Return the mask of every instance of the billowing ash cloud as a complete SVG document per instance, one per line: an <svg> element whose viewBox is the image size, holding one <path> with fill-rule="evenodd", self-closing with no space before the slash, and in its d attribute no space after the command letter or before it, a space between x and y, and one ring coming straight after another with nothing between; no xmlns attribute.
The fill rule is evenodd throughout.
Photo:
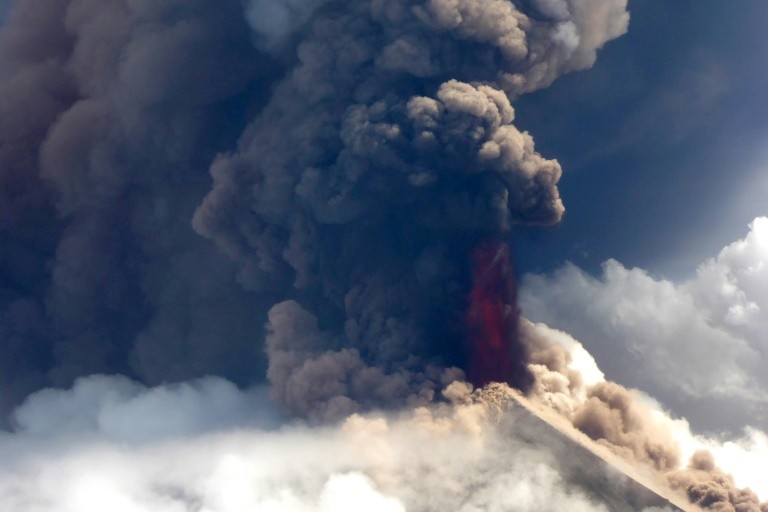
<svg viewBox="0 0 768 512"><path fill-rule="evenodd" d="M239 280L250 290L279 292L292 300L275 306L269 313L267 348L270 365L268 375L281 401L292 411L324 419L352 411L368 402L416 403L430 399L440 384L456 375L439 369L467 366L465 313L470 285L470 253L483 239L500 235L519 222L548 224L558 221L564 210L555 186L562 172L557 162L537 154L531 136L515 127L511 98L547 85L561 73L592 65L597 47L626 30L625 2L611 2L598 10L589 2L568 3L568 16L556 19L535 8L504 1L398 1L324 2L296 37L298 60L277 84L267 105L246 129L235 152L220 155L212 167L214 186L194 216L194 227L239 262Z"/></svg>
<svg viewBox="0 0 768 512"><path fill-rule="evenodd" d="M320 419L338 416L364 406L425 402L466 363L464 323L472 248L482 240L499 236L517 222L555 223L564 211L556 189L561 167L536 153L531 136L515 127L511 99L547 85L562 73L589 67L602 44L627 30L626 1L531 2L499 0L237 1L21 0L0 32L0 189L0 330L2 407L5 411L31 390L98 372L121 372L148 384L218 373L242 385L269 377L287 411Z"/></svg>
<svg viewBox="0 0 768 512"><path fill-rule="evenodd" d="M669 477L672 485L685 491L690 501L705 509L737 511L742 512L763 512L768 509L768 503L760 504L757 496L750 489L738 489L732 477L716 467L713 456L708 451L700 451L695 453L687 469L672 473Z"/></svg>
<svg viewBox="0 0 768 512"><path fill-rule="evenodd" d="M643 403L628 389L614 382L607 381L593 369L594 360L588 361L588 378L580 368L584 363L574 365L574 355L581 346L565 334L554 331L542 324L533 324L525 319L521 325L523 341L532 346L531 369L536 377L536 382L530 394L534 401L544 404L564 417L577 429L599 443L607 446L623 458L645 465L662 472L677 468L680 463L680 450L669 425L654 418L654 409Z"/></svg>
<svg viewBox="0 0 768 512"><path fill-rule="evenodd" d="M0 33L0 120L0 276L1 407L5 409L25 393L44 384L66 384L77 376L97 372L122 372L153 382L219 372L244 383L264 362L253 335L264 322L254 313L263 299L247 295L235 281L230 261L194 232L188 221L209 188L208 164L218 149L232 144L243 123L243 115L257 106L275 66L251 47L250 33L239 2L172 1L148 2L46 0L19 2Z"/></svg>

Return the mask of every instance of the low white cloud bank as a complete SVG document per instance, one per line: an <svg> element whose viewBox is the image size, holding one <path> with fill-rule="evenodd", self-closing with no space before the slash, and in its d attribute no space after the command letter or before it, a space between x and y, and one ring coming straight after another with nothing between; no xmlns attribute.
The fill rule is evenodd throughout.
<svg viewBox="0 0 768 512"><path fill-rule="evenodd" d="M84 436L120 442L140 443L210 432L246 425L268 428L281 424L280 415L268 404L266 387L242 391L229 381L213 377L179 384L147 388L124 377L96 375L78 380L71 389L47 389L34 393L14 412L13 421L17 430L27 436L41 437Z"/></svg>
<svg viewBox="0 0 768 512"><path fill-rule="evenodd" d="M454 402L407 412L396 418L354 415L335 427L281 426L261 390L241 391L222 379L207 379L182 385L146 388L119 377L96 376L80 379L71 390L47 390L34 394L15 412L16 432L0 434L0 500L3 510L45 512L158 512L238 512L247 511L338 512L363 510L382 512L453 510L468 512L569 510L576 511L605 511L609 510L563 480L555 457L544 448L519 440L508 431L509 405L502 395L470 396L466 385L456 384L446 393Z"/></svg>
<svg viewBox="0 0 768 512"><path fill-rule="evenodd" d="M531 511L563 510L601 512L612 510L584 485L584 473L579 476L580 485L571 484L574 469L584 469L571 459L564 468L562 453L551 451L552 441L536 427L524 436L514 427L522 421L503 387L471 393L467 384L454 383L443 392L449 402L390 415L353 415L339 425L322 427L288 424L270 405L265 387L242 391L220 377L150 388L117 376L93 376L79 379L70 390L43 390L30 396L14 413L14 431L0 433L0 505L16 512L101 512L106 507L115 512L242 512L341 512L361 510L388 512L455 510L462 512ZM758 476L768 472L768 437L753 429L742 439L723 444L692 434L685 420L673 420L649 397L648 404L657 411L659 423L670 425L686 459L697 449L707 448L715 454L719 464L734 474L741 485L748 485L766 498L768 489ZM580 343L567 334L537 324L534 330L567 350L571 359L569 368L579 372L587 386L604 381L603 374ZM597 475L593 481L605 483L605 477ZM598 471L590 464L585 471Z"/></svg>

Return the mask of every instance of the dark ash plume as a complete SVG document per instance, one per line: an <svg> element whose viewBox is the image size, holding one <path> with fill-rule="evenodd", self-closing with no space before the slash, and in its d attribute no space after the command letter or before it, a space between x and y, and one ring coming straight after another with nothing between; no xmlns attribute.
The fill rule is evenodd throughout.
<svg viewBox="0 0 768 512"><path fill-rule="evenodd" d="M208 165L215 153L232 145L244 122L243 113L254 109L276 69L269 59L254 50L239 1L221 1L21 0L0 32L0 273L0 410L7 411L20 397L39 386L68 384L74 377L99 372L121 372L152 383L217 372L244 383L263 362L254 338L264 321L255 315L264 299L248 295L236 284L231 262L192 230L189 219L209 188Z"/></svg>
<svg viewBox="0 0 768 512"><path fill-rule="evenodd" d="M269 376L282 403L293 413L329 417L367 405L424 401L466 362L465 323L472 248L488 237L502 236L515 223L555 223L564 211L556 187L561 167L536 153L531 136L515 127L511 99L545 86L562 73L589 67L602 44L627 30L626 0L564 2L556 13L542 2L498 0L366 0L362 1L236 0L19 0L0 33L0 242L0 331L2 408L6 410L31 390L48 385L67 385L80 375L120 372L150 384L218 373L242 384ZM285 335L302 330L302 339Z"/></svg>
<svg viewBox="0 0 768 512"><path fill-rule="evenodd" d="M567 365L567 355L533 338L517 315L504 246L484 245L488 240L502 240L516 223L556 223L564 212L557 188L561 166L537 153L531 136L515 126L514 98L547 86L561 74L591 66L599 47L627 30L626 0L118 0L19 0L0 33L0 351L0 408L5 410L34 388L71 383L79 375L120 372L150 384L218 373L240 384L268 378L279 405L292 414L320 421L341 417L359 409L423 403L467 371L474 381L508 380L554 406L586 434L620 454L664 471L674 469L677 455L626 389L608 382L588 388ZM701 505L724 510L760 510L748 492L736 490L714 467L697 458L688 472L673 473L670 480ZM480 324L494 333L468 353L467 336ZM501 288L489 292L478 269L487 269ZM488 364L488 341L509 365ZM466 315L485 318L467 326Z"/></svg>
<svg viewBox="0 0 768 512"><path fill-rule="evenodd" d="M565 16L556 19L528 3L502 0L444 1L377 0L354 2L323 2L297 34L297 61L275 88L269 102L244 133L237 152L220 155L212 167L214 187L194 216L194 227L238 261L240 283L259 293L267 289L291 299L269 311L268 375L277 396L291 412L327 418L371 403L416 402L430 398L446 376L440 368L468 368L466 313L470 291L473 250L487 238L502 237L515 223L554 224L564 211L556 186L562 172L558 163L536 153L531 136L515 127L511 98L545 86L562 73L592 65L596 48L626 30L626 2L593 3L568 2ZM524 357L513 363L525 375Z"/></svg>

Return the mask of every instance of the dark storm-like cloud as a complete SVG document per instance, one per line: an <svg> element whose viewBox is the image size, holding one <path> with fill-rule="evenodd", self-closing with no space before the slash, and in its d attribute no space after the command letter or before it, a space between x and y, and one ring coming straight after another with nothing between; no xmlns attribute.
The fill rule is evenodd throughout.
<svg viewBox="0 0 768 512"><path fill-rule="evenodd" d="M101 372L124 373L149 384L217 373L243 383L269 377L287 410L326 418L367 405L428 400L465 362L463 315L470 278L468 255L474 243L506 232L514 223L555 223L564 212L557 189L560 166L536 152L532 137L515 126L511 99L550 84L559 74L591 66L598 48L627 29L626 2L511 2L504 0L464 1L233 1L48 0L18 2L0 34L0 230L2 242L0 310L3 409L37 387L70 384L76 377Z"/></svg>
<svg viewBox="0 0 768 512"><path fill-rule="evenodd" d="M0 238L3 248L0 263L0 338L3 409L34 388L48 384L65 384L76 376L105 371L133 374L152 382L217 372L241 380L259 364L260 352L250 339L263 321L253 314L259 299L246 295L234 280L230 262L191 229L188 220L209 187L208 165L214 153L234 143L244 112L257 107L260 91L275 71L268 59L255 51L239 2L20 1L0 33L0 185Z"/></svg>

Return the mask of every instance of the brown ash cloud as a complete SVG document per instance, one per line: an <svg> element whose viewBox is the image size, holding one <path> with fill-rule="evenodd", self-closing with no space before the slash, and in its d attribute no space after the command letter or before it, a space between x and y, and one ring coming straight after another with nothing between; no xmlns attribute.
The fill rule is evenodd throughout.
<svg viewBox="0 0 768 512"><path fill-rule="evenodd" d="M515 126L511 99L547 85L560 74L592 65L597 47L625 30L626 14L623 7L603 10L574 2L569 19L553 20L531 7L506 1L450 1L324 3L297 36L297 62L275 86L270 101L244 132L236 152L220 155L212 167L214 187L195 214L194 227L238 261L240 282L249 290L279 290L294 302L275 305L269 316L269 379L288 408L322 417L355 410L374 396L398 403L428 400L455 368L466 369L466 327L463 322L469 292L471 251L486 238L508 232L515 223L554 224L564 211L556 186L562 172L558 163L536 153L532 137ZM556 37L561 30L574 30L574 39ZM297 324L309 328L295 336Z"/></svg>
<svg viewBox="0 0 768 512"><path fill-rule="evenodd" d="M508 232L515 223L553 224L564 212L556 187L561 171L558 163L537 154L531 136L514 125L513 99L550 84L558 75L592 66L598 48L627 29L626 1L548 2L397 0L297 2L95 0L20 0L14 7L0 33L0 243L0 346L3 352L0 392L5 412L33 389L70 384L76 377L96 373L122 373L150 384L217 374L243 385L269 377L288 411L325 418L362 407L425 400L466 361L462 320L469 283L468 254L480 239ZM280 333L304 328L309 345ZM274 17L273 31L265 30L264 12ZM302 376L321 379L326 385L314 386Z"/></svg>

